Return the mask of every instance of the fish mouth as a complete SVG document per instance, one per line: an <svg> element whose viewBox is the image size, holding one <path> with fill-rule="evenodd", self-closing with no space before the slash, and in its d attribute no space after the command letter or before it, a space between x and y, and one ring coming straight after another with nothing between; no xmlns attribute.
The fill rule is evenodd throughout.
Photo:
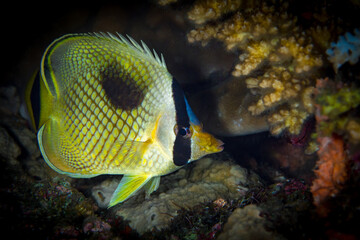
<svg viewBox="0 0 360 240"><path fill-rule="evenodd" d="M218 139L216 139L217 141L217 147L219 151L220 152L224 150L224 145L223 147L224 143L224 142Z"/></svg>

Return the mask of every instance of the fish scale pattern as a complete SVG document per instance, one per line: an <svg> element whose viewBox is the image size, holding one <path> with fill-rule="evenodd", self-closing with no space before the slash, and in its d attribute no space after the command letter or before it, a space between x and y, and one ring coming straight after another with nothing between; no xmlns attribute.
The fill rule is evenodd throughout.
<svg viewBox="0 0 360 240"><path fill-rule="evenodd" d="M67 64L63 64L62 74L63 82L62 91L64 91L63 97L59 100L63 105L62 120L63 128L67 137L62 151L68 165L76 171L98 174L115 167L120 173L123 168L131 171L131 166L136 167L131 158L134 152L136 142L145 141L150 136L146 136L145 131L149 123L155 122L156 111L150 111L150 106L160 106L163 98L171 97L171 93L166 92L171 82L161 71L157 71L156 66L145 61L140 60L106 44L105 38L98 43L94 41L88 42L86 40L75 43L66 53ZM118 108L113 104L103 86L106 77L117 80L124 84L130 85L135 83L145 96L136 108L126 110ZM153 85L153 76L158 78L164 82L156 86ZM72 154L66 152L69 146L73 147ZM153 165L154 159L149 163ZM153 158L158 158L155 153Z"/></svg>

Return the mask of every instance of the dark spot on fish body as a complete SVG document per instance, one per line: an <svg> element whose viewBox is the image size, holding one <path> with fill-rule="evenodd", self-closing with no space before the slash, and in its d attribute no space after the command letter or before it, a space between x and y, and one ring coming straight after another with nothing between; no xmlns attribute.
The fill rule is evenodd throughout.
<svg viewBox="0 0 360 240"><path fill-rule="evenodd" d="M129 73L125 72L115 73L110 74L107 72L113 70L108 68L108 71L104 71L101 74L102 82L102 86L111 104L117 108L129 111L139 106L142 102L145 96L145 94L138 83L131 77Z"/></svg>

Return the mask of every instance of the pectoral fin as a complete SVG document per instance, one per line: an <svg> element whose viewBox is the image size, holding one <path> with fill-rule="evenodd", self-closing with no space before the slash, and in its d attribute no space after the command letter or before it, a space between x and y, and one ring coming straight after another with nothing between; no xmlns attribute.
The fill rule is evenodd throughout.
<svg viewBox="0 0 360 240"><path fill-rule="evenodd" d="M153 176L145 175L124 175L119 184L117 188L113 194L109 204L109 208L115 205L124 201L134 194L149 181L152 177Z"/></svg>

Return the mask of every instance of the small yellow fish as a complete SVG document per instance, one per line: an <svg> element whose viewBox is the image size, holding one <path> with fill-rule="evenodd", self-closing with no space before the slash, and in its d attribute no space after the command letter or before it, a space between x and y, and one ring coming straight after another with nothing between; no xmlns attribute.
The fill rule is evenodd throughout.
<svg viewBox="0 0 360 240"><path fill-rule="evenodd" d="M68 34L54 41L46 50L43 56L38 77L32 80L27 91L27 104L33 124L38 130L37 137L42 156L50 167L59 173L78 178L89 178L104 174L124 174L109 203L109 208L124 201L144 186L148 195L159 187L160 176L173 172L184 165L205 155L222 151L222 142L202 130L202 126L192 111L179 85L167 70L163 56L151 51L143 42L139 44L129 37L117 36L110 34Z"/></svg>

